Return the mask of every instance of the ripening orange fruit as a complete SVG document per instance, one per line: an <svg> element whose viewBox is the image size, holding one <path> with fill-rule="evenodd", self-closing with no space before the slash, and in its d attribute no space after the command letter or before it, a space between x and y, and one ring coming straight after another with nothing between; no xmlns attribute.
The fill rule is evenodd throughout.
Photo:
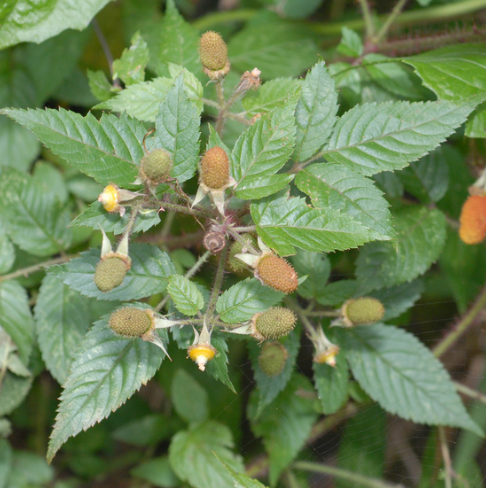
<svg viewBox="0 0 486 488"><path fill-rule="evenodd" d="M460 218L460 224L459 235L462 241L467 244L479 244L486 236L486 195L470 195L463 205Z"/></svg>

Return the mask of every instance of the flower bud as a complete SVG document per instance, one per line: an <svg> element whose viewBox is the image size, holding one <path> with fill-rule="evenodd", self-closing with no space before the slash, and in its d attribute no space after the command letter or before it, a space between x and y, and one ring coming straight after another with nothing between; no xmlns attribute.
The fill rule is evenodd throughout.
<svg viewBox="0 0 486 488"><path fill-rule="evenodd" d="M269 339L277 339L286 335L292 331L296 323L296 315L291 310L281 307L273 307L262 313L255 314L252 318L252 332L254 337L260 340Z"/></svg>
<svg viewBox="0 0 486 488"><path fill-rule="evenodd" d="M151 329L153 324L152 315L141 309L130 307L125 307L117 310L111 314L108 324L112 331L121 336L128 338L141 337Z"/></svg>
<svg viewBox="0 0 486 488"><path fill-rule="evenodd" d="M200 166L200 174L201 182L210 189L214 190L218 190L222 189L230 183L230 174L229 159L225 151L220 146L215 146L210 148L201 159Z"/></svg>
<svg viewBox="0 0 486 488"><path fill-rule="evenodd" d="M201 36L199 42L199 50L200 58L204 68L211 71L219 71L224 69L228 65L227 46L220 34L212 31L208 31Z"/></svg>
<svg viewBox="0 0 486 488"><path fill-rule="evenodd" d="M345 324L349 326L368 325L379 321L383 318L385 311L383 304L378 299L371 297L361 297L356 299L351 299L344 303L342 310L342 316L343 314Z"/></svg>
<svg viewBox="0 0 486 488"><path fill-rule="evenodd" d="M283 371L288 357L288 351L279 341L272 341L270 342L266 342L262 347L258 359L258 363L262 371L268 376L277 376Z"/></svg>
<svg viewBox="0 0 486 488"><path fill-rule="evenodd" d="M293 267L284 259L272 254L264 254L257 262L255 270L255 276L264 284L278 291L288 294L296 290L298 285L298 277Z"/></svg>
<svg viewBox="0 0 486 488"><path fill-rule="evenodd" d="M482 194L475 194L469 196L463 205L460 217L460 224L459 235L462 241L467 244L477 244L484 240L486 236L486 195Z"/></svg>
<svg viewBox="0 0 486 488"><path fill-rule="evenodd" d="M190 359L194 361L198 366L201 371L205 371L206 364L215 357L216 349L208 343L199 343L189 347L188 352Z"/></svg>
<svg viewBox="0 0 486 488"><path fill-rule="evenodd" d="M168 180L173 166L172 158L169 152L163 149L155 149L143 157L140 163L140 173L139 175L142 180L154 185L164 182Z"/></svg>
<svg viewBox="0 0 486 488"><path fill-rule="evenodd" d="M130 262L119 257L111 255L101 259L98 263L95 271L94 280L96 285L100 291L107 292L121 285L126 274L130 267Z"/></svg>

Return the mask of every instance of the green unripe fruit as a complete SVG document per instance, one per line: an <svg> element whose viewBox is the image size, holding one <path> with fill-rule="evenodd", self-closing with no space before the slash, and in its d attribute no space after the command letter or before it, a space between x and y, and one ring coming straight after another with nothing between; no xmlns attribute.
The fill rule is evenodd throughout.
<svg viewBox="0 0 486 488"><path fill-rule="evenodd" d="M253 317L254 323L254 331L258 337L259 335L264 339L277 339L286 335L292 331L296 323L296 316L293 311L282 307L274 307L262 313L257 314Z"/></svg>
<svg viewBox="0 0 486 488"><path fill-rule="evenodd" d="M255 276L264 284L286 294L291 293L297 289L298 285L298 277L293 267L284 259L272 254L268 254L263 256L258 262L255 271Z"/></svg>
<svg viewBox="0 0 486 488"><path fill-rule="evenodd" d="M157 149L143 156L140 165L140 176L143 180L147 180L151 183L156 184L167 181L169 179L173 164L171 155L165 149Z"/></svg>
<svg viewBox="0 0 486 488"><path fill-rule="evenodd" d="M128 338L136 337L140 337L150 330L152 326L152 318L146 311L137 308L125 307L120 309L119 309L112 313L109 320L109 326L115 333Z"/></svg>
<svg viewBox="0 0 486 488"><path fill-rule="evenodd" d="M370 297L360 297L362 298L348 300L343 307L343 316L353 325L368 325L379 321L383 318L385 311L383 304L378 299Z"/></svg>
<svg viewBox="0 0 486 488"><path fill-rule="evenodd" d="M101 260L97 265L94 277L95 284L101 292L107 292L119 286L123 281L128 269L126 264L122 259L115 257L109 257Z"/></svg>
<svg viewBox="0 0 486 488"><path fill-rule="evenodd" d="M226 65L228 61L226 44L220 34L212 31L208 31L201 36L199 43L199 52L201 61L204 67L210 70L215 71L222 70Z"/></svg>
<svg viewBox="0 0 486 488"><path fill-rule="evenodd" d="M231 246L228 253L227 265L228 269L237 274L240 274L248 270L246 263L235 257L236 254L241 254L248 251L244 250L244 246L240 241L235 241ZM253 247L257 249L257 242L255 238L250 234L241 234L241 237Z"/></svg>
<svg viewBox="0 0 486 488"><path fill-rule="evenodd" d="M262 371L268 376L278 376L283 370L288 357L288 352L282 344L276 341L266 342L262 347L258 359L258 363Z"/></svg>

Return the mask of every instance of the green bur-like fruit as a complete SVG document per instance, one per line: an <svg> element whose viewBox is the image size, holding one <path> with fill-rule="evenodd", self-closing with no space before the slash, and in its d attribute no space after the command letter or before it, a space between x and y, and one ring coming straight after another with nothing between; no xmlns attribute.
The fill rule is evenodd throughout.
<svg viewBox="0 0 486 488"><path fill-rule="evenodd" d="M244 262L234 256L237 254L240 254L244 252L243 248L244 248L243 244L236 240L231 246L228 253L227 266L231 271L237 274L241 274L248 270L247 266ZM256 239L250 234L241 234L241 238L242 238L256 249L258 247Z"/></svg>
<svg viewBox="0 0 486 488"><path fill-rule="evenodd" d="M286 335L294 329L296 322L296 316L291 310L281 307L274 307L256 316L254 325L257 333L261 335L265 339L277 339Z"/></svg>
<svg viewBox="0 0 486 488"><path fill-rule="evenodd" d="M352 325L368 325L379 321L383 318L385 311L383 304L378 299L370 297L361 297L361 298L349 300L344 308L344 312L345 318L349 320Z"/></svg>
<svg viewBox="0 0 486 488"><path fill-rule="evenodd" d="M94 278L95 283L99 290L103 292L108 292L121 284L127 272L127 265L122 259L115 257L111 257L101 260L97 265Z"/></svg>
<svg viewBox="0 0 486 488"><path fill-rule="evenodd" d="M170 175L170 171L172 170L173 164L171 155L165 149L157 149L145 155L142 159L140 165L140 177L143 179L155 184L167 181Z"/></svg>
<svg viewBox="0 0 486 488"><path fill-rule="evenodd" d="M199 43L199 52L201 61L204 67L210 70L215 71L223 69L225 67L228 60L227 53L227 46L220 34L212 31L208 31L201 36Z"/></svg>
<svg viewBox="0 0 486 488"><path fill-rule="evenodd" d="M128 307L124 307L115 311L115 312L111 314L109 321L109 326L115 333L128 338L139 337L149 331L152 325L152 320L149 314L145 311L140 309Z"/></svg>
<svg viewBox="0 0 486 488"><path fill-rule="evenodd" d="M258 362L261 370L268 376L275 376L280 374L283 370L288 357L288 353L285 347L280 343L276 341L272 341L264 344L261 349L258 359Z"/></svg>

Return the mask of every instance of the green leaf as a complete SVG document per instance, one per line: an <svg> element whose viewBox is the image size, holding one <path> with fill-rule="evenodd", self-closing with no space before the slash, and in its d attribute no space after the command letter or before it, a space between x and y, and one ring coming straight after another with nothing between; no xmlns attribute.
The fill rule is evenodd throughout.
<svg viewBox="0 0 486 488"><path fill-rule="evenodd" d="M73 259L65 264L49 268L49 274L53 275L71 288L86 296L95 297L99 300L132 300L153 295L162 292L168 284L168 277L176 272L174 267L168 255L156 247L148 244L131 244L129 254L132 261L131 269L127 273L121 285L108 292L101 292L94 282L94 276L97 265L100 259L100 251L96 249L91 249L82 253L80 257Z"/></svg>
<svg viewBox="0 0 486 488"><path fill-rule="evenodd" d="M25 451L14 451L12 458L12 468L7 487L9 488L26 487L36 487L50 485L53 481L55 475L53 467L48 466L44 457L40 455Z"/></svg>
<svg viewBox="0 0 486 488"><path fill-rule="evenodd" d="M157 445L158 443L171 437L172 434L183 426L182 422L175 418L167 416L161 413L156 414L148 414L125 423L114 430L112 435L114 439L132 445L140 447Z"/></svg>
<svg viewBox="0 0 486 488"><path fill-rule="evenodd" d="M445 101L408 103L404 101L392 103L368 104L357 106L345 113L337 123L330 139L322 154L325 159L346 165L368 176L383 171L400 169L423 156L440 144L460 126L479 101L475 99L456 103Z"/></svg>
<svg viewBox="0 0 486 488"><path fill-rule="evenodd" d="M151 68L160 76L166 75L167 63L173 63L182 66L194 73L201 73L201 67L198 51L199 37L198 32L189 24L185 21L178 11L173 0L168 0L165 15L158 30L158 35L155 43L151 48Z"/></svg>
<svg viewBox="0 0 486 488"><path fill-rule="evenodd" d="M338 108L337 99L337 92L334 85L334 80L331 78L323 60L312 68L302 84L299 101L297 105L295 114L297 126L296 141L296 146L293 158L296 162L308 160L324 145L331 133L333 125L337 119L336 114Z"/></svg>
<svg viewBox="0 0 486 488"><path fill-rule="evenodd" d="M465 136L472 138L486 138L486 103L481 103L471 115L469 119L466 124Z"/></svg>
<svg viewBox="0 0 486 488"><path fill-rule="evenodd" d="M336 362L335 368L325 364L313 362L314 380L315 387L317 391L323 413L327 415L335 413L341 408L348 398L347 388L348 388L349 377L348 366L342 350L335 358Z"/></svg>
<svg viewBox="0 0 486 488"><path fill-rule="evenodd" d="M447 191L449 184L449 167L447 160L453 158L455 154L449 145L444 144L428 155L425 156L416 162L412 162L410 166L397 173L404 185L406 191L425 202L437 202L444 196Z"/></svg>
<svg viewBox="0 0 486 488"><path fill-rule="evenodd" d="M108 80L105 73L101 70L95 71L87 70L88 81L90 89L92 93L97 99L101 101L105 101L109 99L114 96L113 87Z"/></svg>
<svg viewBox="0 0 486 488"><path fill-rule="evenodd" d="M269 113L264 115L241 134L234 147L231 155L233 176L236 180L235 195L239 198L244 198L250 189L252 198L260 198L284 188L290 182L289 175L274 175L281 169L291 156L295 139L295 120L293 115L298 99L298 92L294 92L283 107L277 107Z"/></svg>
<svg viewBox="0 0 486 488"><path fill-rule="evenodd" d="M358 246L372 239L372 232L347 215L342 215L337 211L329 210L323 211L309 207L304 198L287 198L286 194L281 194L277 197L269 197L251 205L251 214L257 227L257 232L266 245L277 251L280 255L288 255L295 254L295 246L310 252L321 251L327 252L347 249Z"/></svg>
<svg viewBox="0 0 486 488"><path fill-rule="evenodd" d="M0 488L5 488L11 471L12 455L12 450L7 440L0 438Z"/></svg>
<svg viewBox="0 0 486 488"><path fill-rule="evenodd" d="M36 3L26 4L22 2L12 2L4 3L0 8L0 49L25 41L39 43L48 38L52 37L66 29L76 29L81 30L86 27L99 10L103 8L110 0L87 0L81 3L73 3L69 0L47 0L40 4Z"/></svg>
<svg viewBox="0 0 486 488"><path fill-rule="evenodd" d="M398 252L391 243L379 242L368 243L361 251L356 263L356 274L362 292L388 287L412 280L424 273L439 257L444 245L446 236L446 223L444 215L438 210L417 206L409 206L396 211L394 221L397 233Z"/></svg>
<svg viewBox="0 0 486 488"><path fill-rule="evenodd" d="M305 168L298 173L296 180L296 184L299 189L310 196L313 206L325 210L332 209L348 215L369 229L374 239L385 240L392 240L395 236L395 231L392 224L390 211L388 209L389 205L383 196L382 192L375 187L372 181L346 166L333 163L314 164Z"/></svg>
<svg viewBox="0 0 486 488"><path fill-rule="evenodd" d="M16 255L14 246L8 237L4 226L0 221L0 274L4 274L8 272L14 264Z"/></svg>
<svg viewBox="0 0 486 488"><path fill-rule="evenodd" d="M15 281L6 281L0 284L0 326L11 338L17 346L21 360L27 365L31 353L34 340L34 324L28 301L27 291Z"/></svg>
<svg viewBox="0 0 486 488"><path fill-rule="evenodd" d="M59 108L59 110L48 109L26 110L4 109L0 111L13 119L30 130L54 153L66 161L73 167L91 176L101 184L115 183L121 186L131 184L138 175L138 163L143 156L142 140L146 133L145 127L139 122L123 114L119 117L105 113L98 122L90 112L84 118L79 114Z"/></svg>
<svg viewBox="0 0 486 488"><path fill-rule="evenodd" d="M282 299L284 294L263 285L255 278L248 278L232 286L219 297L216 304L216 310L220 315L220 319L227 323L237 323L249 320L255 313L262 312L279 303Z"/></svg>
<svg viewBox="0 0 486 488"><path fill-rule="evenodd" d="M390 198L401 198L404 192L404 188L402 183L400 179L396 173L388 171L384 171L373 175L373 179L377 182L379 188L383 190Z"/></svg>
<svg viewBox="0 0 486 488"><path fill-rule="evenodd" d="M363 51L363 44L360 36L354 31L346 27L341 28L342 37L340 42L336 49L340 53L346 56L353 57L357 58L362 55Z"/></svg>
<svg viewBox="0 0 486 488"><path fill-rule="evenodd" d="M120 58L120 59L113 61L113 79L120 78L126 85L130 85L143 82L145 78L145 68L149 60L149 51L146 43L138 32L132 37L130 48L124 50Z"/></svg>
<svg viewBox="0 0 486 488"><path fill-rule="evenodd" d="M338 331L339 343L345 352L354 376L365 391L387 411L414 422L432 425L442 425L465 428L482 436L482 431L471 419L462 403L450 378L443 366L426 347L411 334L395 327L381 324L374 324L369 326Z"/></svg>
<svg viewBox="0 0 486 488"><path fill-rule="evenodd" d="M159 456L161 457L156 457L140 464L130 471L131 475L141 479L157 487L164 488L175 488L180 486L180 481L175 474L170 466L168 458L165 456Z"/></svg>
<svg viewBox="0 0 486 488"><path fill-rule="evenodd" d="M317 297L317 302L322 305L327 306L339 306L354 295L358 287L358 283L354 280L340 280L328 284L322 291L321 295Z"/></svg>
<svg viewBox="0 0 486 488"><path fill-rule="evenodd" d="M292 263L295 270L299 276L307 276L306 280L300 284L297 291L300 296L307 299L318 297L322 294L326 286L331 270L331 264L326 254L318 253L314 253L303 251L299 251L296 255L292 257Z"/></svg>
<svg viewBox="0 0 486 488"><path fill-rule="evenodd" d="M73 360L75 351L91 325L91 316L88 312L90 300L69 288L53 276L48 275L43 281L37 300L35 310L36 330L40 349L47 368L56 380L62 385L66 380L70 366Z"/></svg>
<svg viewBox="0 0 486 488"><path fill-rule="evenodd" d="M382 409L376 405L371 406L358 412L356 416L348 420L344 429L342 440L339 445L338 460L338 466L343 469L364 475L371 478L381 478L383 474L385 462L386 438L386 416ZM336 482L337 488L366 488L369 486L362 484L341 479Z"/></svg>
<svg viewBox="0 0 486 488"><path fill-rule="evenodd" d="M181 183L189 179L195 174L199 152L199 130L200 122L199 111L195 103L189 99L184 89L183 77L181 74L175 81L174 86L170 89L166 98L160 105L160 109L156 117L156 131L155 136L162 147L171 153L174 165L172 175Z"/></svg>
<svg viewBox="0 0 486 488"><path fill-rule="evenodd" d="M209 404L208 395L205 389L187 372L179 368L175 373L172 380L171 393L171 400L177 414L189 424L203 422L208 419L209 411Z"/></svg>
<svg viewBox="0 0 486 488"><path fill-rule="evenodd" d="M183 314L189 316L194 316L204 307L204 299L201 293L197 288L195 284L188 279L182 276L174 274L175 275L170 276L167 290L173 301L177 309Z"/></svg>
<svg viewBox="0 0 486 488"><path fill-rule="evenodd" d="M2 200L0 204L0 213L6 226L7 231L11 239L22 249L36 256L49 256L64 250L69 247L72 237L72 233L68 226L70 215L69 210L61 204L54 193L36 182L32 177L13 168L4 168L1 174L0 190L2 194Z"/></svg>
<svg viewBox="0 0 486 488"><path fill-rule="evenodd" d="M252 430L257 436L262 437L265 448L269 455L270 474L270 486L275 486L281 473L295 458L304 445L310 433L312 427L317 417L317 413L314 408L313 403L305 394L313 392L309 382L305 377L296 374L283 392L279 395L274 404L267 407L256 420L253 413L256 407L257 389L252 392L248 409ZM303 392L299 396L298 392Z"/></svg>
<svg viewBox="0 0 486 488"><path fill-rule="evenodd" d="M290 22L284 21L274 17L267 19L260 17L251 22L243 29L232 37L228 45L228 54L233 67L241 71L252 70L255 66L262 71L262 78L267 79L282 77L291 77L298 76L316 61L317 48L314 41L309 37L309 28Z"/></svg>
<svg viewBox="0 0 486 488"><path fill-rule="evenodd" d="M32 175L35 182L41 185L46 192L53 192L61 204L65 205L68 199L68 190L65 183L63 173L52 164L38 160L34 166Z"/></svg>
<svg viewBox="0 0 486 488"><path fill-rule="evenodd" d="M0 384L1 388L0 397L0 416L8 415L18 407L24 400L32 387L33 377L27 377L19 376L8 371L4 376L3 380Z"/></svg>
<svg viewBox="0 0 486 488"><path fill-rule="evenodd" d="M73 436L109 416L111 412L120 407L127 399L153 376L161 364L164 354L158 347L140 339L127 340L114 334L107 326L107 316L92 327L78 348L60 399L58 413L48 448L47 458L50 462L56 453L69 437Z"/></svg>
<svg viewBox="0 0 486 488"><path fill-rule="evenodd" d="M112 232L116 235L122 234L125 230L130 217L130 212L126 212L122 217L119 213L107 213L100 202L94 202L90 207L77 216L70 224L70 226L83 226L90 227L96 230L102 229L106 232ZM132 232L144 232L161 222L157 209L152 210L147 210L139 212Z"/></svg>
<svg viewBox="0 0 486 488"><path fill-rule="evenodd" d="M290 78L278 78L264 83L255 91L249 91L241 101L249 117L269 112L274 109L283 105L301 84L301 80Z"/></svg>
<svg viewBox="0 0 486 488"><path fill-rule="evenodd" d="M475 95L486 96L486 45L482 44L459 44L425 52L417 55L402 59L402 61L414 67L426 86L435 92L440 99L449 100L466 99Z"/></svg>
<svg viewBox="0 0 486 488"><path fill-rule="evenodd" d="M222 383L229 388L232 392L237 393L229 377L228 370L228 346L226 342L223 338L218 337L213 334L211 341L211 345L217 349L217 353L213 360L209 361L206 366L206 372L214 378Z"/></svg>
<svg viewBox="0 0 486 488"><path fill-rule="evenodd" d="M220 461L227 464L238 472L242 472L244 468L240 457L231 451L234 445L231 431L224 425L211 420L201 424L190 426L188 430L178 432L172 439L169 449L169 458L171 465L178 477L195 488L227 488L233 485L232 479Z"/></svg>
<svg viewBox="0 0 486 488"><path fill-rule="evenodd" d="M250 478L250 477L244 474L236 472L236 471L223 461L215 454L218 459L224 466L232 478L233 480L233 486L236 488L267 488L261 484L258 480Z"/></svg>
<svg viewBox="0 0 486 488"><path fill-rule="evenodd" d="M295 366L300 346L300 334L293 330L286 338L283 343L288 353L288 357L282 371L279 375L269 376L261 370L258 360L261 348L261 344L257 344L253 341L248 343L250 356L258 393L258 400L251 414L252 418L257 418L266 406L273 402L280 392L285 389L295 369Z"/></svg>

